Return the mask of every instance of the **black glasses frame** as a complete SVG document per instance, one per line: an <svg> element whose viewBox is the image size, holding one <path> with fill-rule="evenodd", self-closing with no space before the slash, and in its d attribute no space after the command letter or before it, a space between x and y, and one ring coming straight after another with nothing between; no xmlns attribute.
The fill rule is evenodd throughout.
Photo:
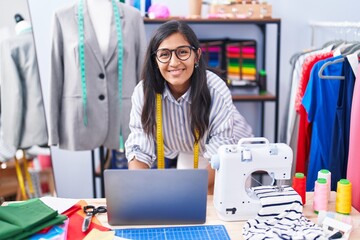
<svg viewBox="0 0 360 240"><path fill-rule="evenodd" d="M195 50L194 51L197 49L193 46L187 45L183 45L171 50L166 48L162 48L155 51L153 53L158 61L162 63L166 63L170 62L173 54L171 53L174 52L175 52L176 57L180 60L183 61L185 61L191 57L191 50ZM185 47L186 47L190 49L190 53L188 57L184 59L180 58L178 55L177 50ZM163 61L158 58L158 51L163 51L166 50L170 52L170 57L167 61Z"/></svg>

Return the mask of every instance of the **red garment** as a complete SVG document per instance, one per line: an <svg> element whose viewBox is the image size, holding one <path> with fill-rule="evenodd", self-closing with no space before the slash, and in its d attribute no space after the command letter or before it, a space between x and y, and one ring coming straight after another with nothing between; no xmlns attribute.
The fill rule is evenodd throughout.
<svg viewBox="0 0 360 240"><path fill-rule="evenodd" d="M95 216L94 218L93 216L89 229L85 233L81 231L83 221L85 216L85 214L82 209L84 208L82 207L88 204L83 200L81 200L75 205L63 213L61 214L68 216L69 220L69 222L67 234L67 240L75 240L82 239L95 228L101 231L108 231L111 229L102 226Z"/></svg>
<svg viewBox="0 0 360 240"><path fill-rule="evenodd" d="M329 52L308 56L303 63L295 101L295 108L299 116L299 126L297 147L296 166L295 170L304 174L307 175L307 170L308 166L310 149L311 133L311 123L308 122L308 118L307 113L305 109L302 104L302 99L305 93L306 88L310 78L312 68L317 62L333 56L333 52Z"/></svg>

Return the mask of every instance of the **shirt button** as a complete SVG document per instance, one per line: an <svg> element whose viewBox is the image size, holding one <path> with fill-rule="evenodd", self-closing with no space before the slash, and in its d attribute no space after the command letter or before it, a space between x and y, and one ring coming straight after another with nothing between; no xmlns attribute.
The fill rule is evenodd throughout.
<svg viewBox="0 0 360 240"><path fill-rule="evenodd" d="M101 72L98 76L100 79L104 79L105 77L106 76L102 73Z"/></svg>
<svg viewBox="0 0 360 240"><path fill-rule="evenodd" d="M98 98L101 100L104 100L105 98L105 97L102 93L101 96L100 94Z"/></svg>

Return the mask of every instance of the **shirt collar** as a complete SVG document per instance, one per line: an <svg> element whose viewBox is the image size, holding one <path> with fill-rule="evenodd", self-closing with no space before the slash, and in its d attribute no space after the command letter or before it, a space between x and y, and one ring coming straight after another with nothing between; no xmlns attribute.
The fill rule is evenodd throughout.
<svg viewBox="0 0 360 240"><path fill-rule="evenodd" d="M190 95L191 87L177 100L172 95L167 83L165 81L165 87L163 95L163 99L167 98L171 101L175 103L179 103L183 101L185 101L189 103L191 103Z"/></svg>

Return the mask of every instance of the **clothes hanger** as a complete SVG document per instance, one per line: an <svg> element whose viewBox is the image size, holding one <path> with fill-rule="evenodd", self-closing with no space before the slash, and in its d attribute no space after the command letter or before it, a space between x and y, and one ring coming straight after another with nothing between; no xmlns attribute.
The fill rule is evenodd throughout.
<svg viewBox="0 0 360 240"><path fill-rule="evenodd" d="M328 66L342 62L346 61L344 57L341 58L339 58L332 61L329 61L322 65L318 73L319 78L321 79L338 80L344 80L345 78L345 76L327 76L323 74L323 72Z"/></svg>
<svg viewBox="0 0 360 240"><path fill-rule="evenodd" d="M326 48L330 46L334 47L333 48L333 49L340 45L340 44L344 43L344 40L333 40L329 41L324 44L323 44L322 48Z"/></svg>
<svg viewBox="0 0 360 240"><path fill-rule="evenodd" d="M360 50L360 42L354 42L354 44L345 50L344 49L343 55L346 55L351 54L358 50L359 48Z"/></svg>

